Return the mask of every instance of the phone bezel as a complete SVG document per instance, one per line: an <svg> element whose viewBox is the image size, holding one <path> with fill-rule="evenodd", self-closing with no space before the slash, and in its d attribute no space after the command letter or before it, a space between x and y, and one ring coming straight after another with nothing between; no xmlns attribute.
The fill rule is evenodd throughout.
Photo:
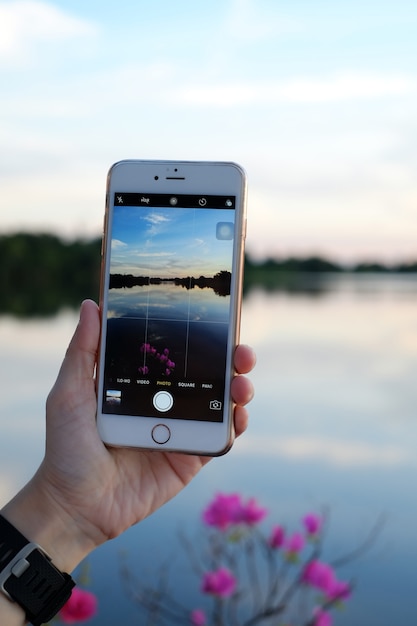
<svg viewBox="0 0 417 626"><path fill-rule="evenodd" d="M237 163L227 162L155 161L128 160L115 163L110 169L107 178L106 205L103 242L100 305L103 330L107 317L106 295L108 290L111 233L109 227L111 223L113 192L200 194L235 195L236 199L235 231L231 294L231 324L229 328L225 378L226 388L223 422L213 422L175 418L134 416L103 413L101 409L102 405L105 344L105 331L101 335L97 374L97 392L98 398L97 421L101 438L107 445L156 449L166 451L179 451L214 456L223 454L229 450L234 440L233 417L233 404L230 397L230 384L234 374L233 357L235 347L239 339L244 247L246 224L246 176L244 171ZM152 429L162 423L170 429L170 437L168 443L157 443L152 437Z"/></svg>

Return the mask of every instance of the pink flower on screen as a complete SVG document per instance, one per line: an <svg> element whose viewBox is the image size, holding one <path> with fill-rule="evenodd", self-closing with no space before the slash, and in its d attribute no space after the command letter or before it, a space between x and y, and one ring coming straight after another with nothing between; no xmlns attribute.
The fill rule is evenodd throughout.
<svg viewBox="0 0 417 626"><path fill-rule="evenodd" d="M269 544L271 548L277 549L281 548L284 544L285 538L285 532L283 526L277 525L273 527L269 540Z"/></svg>
<svg viewBox="0 0 417 626"><path fill-rule="evenodd" d="M322 527L323 521L321 517L313 513L308 513L303 519L303 524L307 534L311 537L317 536L320 531Z"/></svg>
<svg viewBox="0 0 417 626"><path fill-rule="evenodd" d="M204 611L203 611L199 609L196 609L191 612L190 617L190 623L194 626L205 626L207 623L206 615L205 615Z"/></svg>
<svg viewBox="0 0 417 626"><path fill-rule="evenodd" d="M228 529L233 524L237 523L239 516L241 504L241 500L239 494L226 494L218 493L203 512L203 520L207 525L217 527L218 529L223 531Z"/></svg>
<svg viewBox="0 0 417 626"><path fill-rule="evenodd" d="M64 624L71 624L85 621L93 617L97 611L97 599L95 595L88 591L77 588L73 589L71 596L59 613L59 617Z"/></svg>
<svg viewBox="0 0 417 626"><path fill-rule="evenodd" d="M202 591L205 593L224 598L233 594L236 587L236 580L232 573L226 568L219 568L219 570L207 572L204 575L202 585Z"/></svg>

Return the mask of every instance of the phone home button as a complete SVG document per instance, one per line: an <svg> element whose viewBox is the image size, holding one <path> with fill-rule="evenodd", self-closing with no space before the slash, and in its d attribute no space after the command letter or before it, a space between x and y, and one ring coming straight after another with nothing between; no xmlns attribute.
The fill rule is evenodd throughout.
<svg viewBox="0 0 417 626"><path fill-rule="evenodd" d="M170 429L166 425L162 424L157 424L152 430L152 437L155 442L159 444L164 444L168 442L170 438L171 434Z"/></svg>
<svg viewBox="0 0 417 626"><path fill-rule="evenodd" d="M159 391L154 395L153 400L153 404L156 409L161 412L165 412L171 409L173 405L173 397L169 392L165 391Z"/></svg>

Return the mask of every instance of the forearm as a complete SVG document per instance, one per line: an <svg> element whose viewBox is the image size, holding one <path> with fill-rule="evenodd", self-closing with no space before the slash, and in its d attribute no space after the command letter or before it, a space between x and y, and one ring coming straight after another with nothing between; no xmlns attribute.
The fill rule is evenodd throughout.
<svg viewBox="0 0 417 626"><path fill-rule="evenodd" d="M2 516L30 542L37 544L49 555L54 566L62 572L70 573L94 547L81 533L77 526L76 520L68 516L47 494L35 477L32 481L7 504L3 508L0 512ZM0 593L0 626L21 626L26 623L24 611L17 602L13 602L7 598L5 594Z"/></svg>

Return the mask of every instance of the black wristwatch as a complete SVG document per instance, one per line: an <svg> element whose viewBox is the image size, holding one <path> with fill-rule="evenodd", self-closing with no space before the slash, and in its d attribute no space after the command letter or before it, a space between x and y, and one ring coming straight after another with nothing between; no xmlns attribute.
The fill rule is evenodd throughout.
<svg viewBox="0 0 417 626"><path fill-rule="evenodd" d="M7 597L21 606L25 612L27 620L34 626L39 626L51 620L69 599L75 583L69 574L60 572L52 563L51 559L41 547L34 543L29 542L16 528L0 515L0 589Z"/></svg>

